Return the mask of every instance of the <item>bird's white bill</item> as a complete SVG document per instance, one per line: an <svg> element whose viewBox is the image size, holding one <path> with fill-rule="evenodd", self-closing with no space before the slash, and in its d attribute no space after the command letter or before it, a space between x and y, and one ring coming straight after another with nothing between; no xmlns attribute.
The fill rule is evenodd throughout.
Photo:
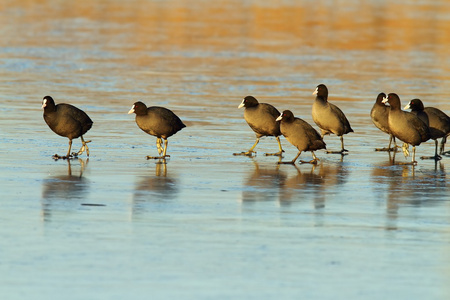
<svg viewBox="0 0 450 300"><path fill-rule="evenodd" d="M411 108L410 106L411 102L409 102L404 108L404 110L407 110Z"/></svg>
<svg viewBox="0 0 450 300"><path fill-rule="evenodd" d="M281 121L282 119L282 114L278 117L277 117L276 121Z"/></svg>
<svg viewBox="0 0 450 300"><path fill-rule="evenodd" d="M382 101L382 103L387 103L388 102L388 98L386 97L384 97Z"/></svg>
<svg viewBox="0 0 450 300"><path fill-rule="evenodd" d="M135 112L135 106L134 104L130 110L129 110L128 114L131 114Z"/></svg>
<svg viewBox="0 0 450 300"><path fill-rule="evenodd" d="M318 86L312 94L313 95L317 95L318 91Z"/></svg>
<svg viewBox="0 0 450 300"><path fill-rule="evenodd" d="M244 101L243 99L241 103L238 107L239 110L240 108L244 107L245 103L244 105L245 99Z"/></svg>
<svg viewBox="0 0 450 300"><path fill-rule="evenodd" d="M42 104L41 108L45 108L47 105L47 101L45 98L42 103Z"/></svg>

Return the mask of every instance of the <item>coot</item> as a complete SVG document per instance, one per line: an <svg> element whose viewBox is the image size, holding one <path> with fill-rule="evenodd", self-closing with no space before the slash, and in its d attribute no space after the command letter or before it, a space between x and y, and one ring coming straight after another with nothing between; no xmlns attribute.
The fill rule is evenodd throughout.
<svg viewBox="0 0 450 300"><path fill-rule="evenodd" d="M424 110L424 106L421 100L419 99L413 99L403 108L406 109L411 109L411 112L414 114L428 126L429 126L429 119L428 115ZM431 130L430 133L431 135Z"/></svg>
<svg viewBox="0 0 450 300"><path fill-rule="evenodd" d="M392 134L389 129L388 119L390 107L385 105L382 101L386 97L386 93L380 93L377 97L370 114L372 121L377 128L386 133L390 135L389 144L387 148L376 148L375 151L396 151L397 147L396 143L395 138ZM392 140L394 143L394 148L391 148Z"/></svg>
<svg viewBox="0 0 450 300"><path fill-rule="evenodd" d="M63 103L56 105L52 97L50 96L46 96L43 98L42 107L44 110L43 116L45 121L52 131L61 136L69 138L69 148L66 156L60 156L56 153L52 158L59 159L69 159L73 157L76 157L86 151L87 156L89 156L89 149L87 145L90 141L84 141L83 135L92 127L93 122L85 112L72 105ZM72 144L72 140L81 136L82 146L78 152L70 153Z"/></svg>
<svg viewBox="0 0 450 300"><path fill-rule="evenodd" d="M415 115L409 112L403 111L401 109L400 99L398 95L394 93L390 93L383 101L383 103L388 102L391 108L389 114L388 121L391 132L394 136L405 143L413 146L413 152L411 164L416 164L415 157L415 147L426 141L430 138L430 132L428 126ZM408 152L404 144L404 153L407 154Z"/></svg>
<svg viewBox="0 0 450 300"><path fill-rule="evenodd" d="M299 150L298 154L292 161L286 162L278 162L281 164L295 164L295 162L300 155L302 151L311 151L313 158L314 159L308 162L301 160L301 163L306 163L317 164L318 160L314 153L315 150L326 149L326 145L323 140L319 133L308 123L300 118L294 117L293 113L289 110L286 110L275 120L280 121L280 128L281 132L286 139Z"/></svg>
<svg viewBox="0 0 450 300"><path fill-rule="evenodd" d="M433 159L438 160L442 158L438 154L438 138L442 138L440 151L439 154L443 154L444 150L444 146L446 141L446 137L450 134L450 117L440 110L436 108L432 107L424 107L423 102L419 99L412 99L407 106L403 109L411 109L411 112L416 115L428 124L430 132L431 137L435 142L435 156L427 157L420 157L423 159Z"/></svg>
<svg viewBox="0 0 450 300"><path fill-rule="evenodd" d="M353 131L348 120L343 112L335 105L328 102L328 91L327 87L323 84L319 84L313 94L317 96L312 107L312 116L314 121L318 126L321 130L321 134L322 138L326 135L332 133L340 137L341 143L341 151L327 151L327 153L333 153L344 154L344 152L349 152L344 147L343 135Z"/></svg>
<svg viewBox="0 0 450 300"><path fill-rule="evenodd" d="M157 137L156 143L159 156L156 157L152 156L147 156L147 159L164 159L171 156L167 154L168 138L187 126L180 120L180 118L167 108L156 106L148 107L142 102L139 101L134 103L128 114L136 113L135 121L140 129L149 134ZM162 148L162 139L164 139L164 148Z"/></svg>
<svg viewBox="0 0 450 300"><path fill-rule="evenodd" d="M260 138L264 136L275 136L279 147L279 152L275 153L265 153L265 155L270 155L281 156L283 151L279 137L281 135L280 128L280 124L276 120L280 113L274 106L266 103L259 103L255 97L251 96L246 96L238 107L240 108L244 107L244 118L256 135L256 141L252 147L246 152L234 153L234 155L241 155L252 156L254 152L254 149L259 142Z"/></svg>

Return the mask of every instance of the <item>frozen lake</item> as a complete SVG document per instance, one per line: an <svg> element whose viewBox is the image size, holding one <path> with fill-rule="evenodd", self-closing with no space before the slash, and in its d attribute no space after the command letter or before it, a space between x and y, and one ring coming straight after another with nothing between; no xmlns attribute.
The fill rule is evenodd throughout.
<svg viewBox="0 0 450 300"><path fill-rule="evenodd" d="M3 299L429 299L450 299L450 200L446 167L450 160L447 156L440 161L418 160L418 166L393 165L393 156L373 150L388 144L389 137L373 125L368 114L379 92L397 92L405 106L413 97L450 114L450 37L450 4L446 1L423 2L397 1L260 1L139 1L9 1L0 5L0 90L0 180L1 184L0 237L0 294ZM262 138L254 158L231 155L251 148L256 138L237 107L248 94L281 110L289 109L312 125L311 109L314 98L311 94L319 83L325 83L330 90L329 100L343 109L355 132L345 136L346 157L318 151L319 165L277 165L278 157L265 157L262 153L278 151L275 138ZM91 155L69 161L51 159L52 155L67 152L68 140L53 133L42 119L41 100L50 94L57 103L66 102L83 109L95 123L87 135ZM188 126L169 139L167 164L145 159L145 155L156 155L155 138L141 131L127 112L135 101L171 108ZM417 157L434 154L434 141L417 146ZM284 160L291 160L298 151L283 138ZM339 149L340 142L337 136L325 136L328 149ZM410 161L399 151L394 161ZM73 149L81 147L80 139L75 139ZM303 153L300 158L310 160L310 153Z"/></svg>

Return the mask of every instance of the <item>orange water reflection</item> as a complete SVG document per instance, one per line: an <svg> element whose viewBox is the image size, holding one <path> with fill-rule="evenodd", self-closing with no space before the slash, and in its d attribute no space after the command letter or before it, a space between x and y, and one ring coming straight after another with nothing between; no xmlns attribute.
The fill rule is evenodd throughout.
<svg viewBox="0 0 450 300"><path fill-rule="evenodd" d="M16 18L21 21L14 26L16 31L10 38L35 30L35 35L27 34L23 41L36 44L46 43L42 38L57 28L68 34L67 38L51 40L56 44L69 42L71 37L83 40L82 31L87 31L95 37L90 40L94 44L101 43L106 46L118 37L127 51L166 49L176 46L198 49L219 48L233 51L251 48L261 51L282 52L301 51L304 46L322 49L367 50L400 50L417 49L431 51L443 59L450 42L450 7L447 2L442 0L419 4L406 1L326 1L322 3L312 3L308 1L272 1L261 3L257 1L139 1L79 1L73 2L42 0L40 1L10 1L2 5L1 11L4 16L2 27L12 26L8 18ZM70 26L65 20L86 19L91 22L99 22L98 26L90 27L89 23Z"/></svg>
<svg viewBox="0 0 450 300"><path fill-rule="evenodd" d="M308 1L181 1L66 1L42 0L38 1L8 1L0 6L0 24L4 30L1 43L8 50L0 54L5 59L32 59L31 66L23 65L19 71L15 65L0 72L4 78L11 77L10 71L18 73L15 80L40 82L30 93L34 95L41 87L42 81L49 80L56 92L82 94L90 97L107 98L114 103L114 99L135 98L150 94L159 99L170 97L172 106L201 106L212 98L230 101L252 93L260 99L277 97L279 104L291 105L294 101L308 111L311 101L310 93L318 83L325 82L330 88L330 98L334 101L366 101L370 103L380 91L397 92L404 102L412 98L423 98L428 105L438 106L445 111L450 111L450 104L445 100L450 93L450 86L443 84L450 79L448 52L450 44L450 6L443 0L430 3L414 3L406 1L327 1L319 3ZM49 72L34 74L36 67L60 68ZM69 85L75 76L76 84Z"/></svg>

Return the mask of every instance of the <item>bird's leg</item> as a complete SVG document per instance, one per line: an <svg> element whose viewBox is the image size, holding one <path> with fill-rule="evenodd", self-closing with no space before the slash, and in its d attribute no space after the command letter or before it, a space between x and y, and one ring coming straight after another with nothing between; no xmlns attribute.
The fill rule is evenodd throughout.
<svg viewBox="0 0 450 300"><path fill-rule="evenodd" d="M341 144L341 151L328 151L327 149L326 153L329 154L338 154L345 155L349 153L345 153L349 151L348 150L344 148L344 141L343 136L340 136Z"/></svg>
<svg viewBox="0 0 450 300"><path fill-rule="evenodd" d="M397 147L399 146L396 145L395 138L393 135L390 135L390 137L389 144L387 148L375 148L375 151L389 151L387 152L393 151L397 151ZM394 142L394 146L392 149L391 146L393 140Z"/></svg>
<svg viewBox="0 0 450 300"><path fill-rule="evenodd" d="M91 140L87 141L84 141L84 139L81 135L81 139L84 144L84 148L85 146L87 156L89 157L89 149L87 145L87 143L91 142Z"/></svg>
<svg viewBox="0 0 450 300"><path fill-rule="evenodd" d="M387 148L375 148L375 151L391 151L391 145L393 136L391 134L390 137L389 144Z"/></svg>
<svg viewBox="0 0 450 300"><path fill-rule="evenodd" d="M447 136L444 136L441 141L440 151L440 155L449 155L450 153L450 151L445 151L445 145L447 138Z"/></svg>
<svg viewBox="0 0 450 300"><path fill-rule="evenodd" d="M160 156L163 151L164 150L162 146L162 139L158 137L156 141L157 151L158 149L158 153Z"/></svg>
<svg viewBox="0 0 450 300"><path fill-rule="evenodd" d="M392 149L391 147L392 151L397 152L398 148L399 148L401 147L397 145L395 136L391 135L391 138L394 144L394 146ZM390 148L390 146L388 147Z"/></svg>
<svg viewBox="0 0 450 300"><path fill-rule="evenodd" d="M443 158L439 155L438 154L438 141L436 138L435 143L435 155L430 157L422 156L421 159L433 159L437 161L442 159Z"/></svg>
<svg viewBox="0 0 450 300"><path fill-rule="evenodd" d="M301 151L299 151L296 157L291 161L279 161L278 164L289 164L294 165L295 163L295 162L300 155L301 153Z"/></svg>
<svg viewBox="0 0 450 300"><path fill-rule="evenodd" d="M441 141L440 152L441 155L444 153L446 140L447 138L448 137L444 136Z"/></svg>
<svg viewBox="0 0 450 300"><path fill-rule="evenodd" d="M164 141L164 149L162 158L165 159L167 157L171 157L167 155L166 154L168 145L168 141L166 138Z"/></svg>
<svg viewBox="0 0 450 300"><path fill-rule="evenodd" d="M417 160L416 162L415 159L416 146L414 146L412 147L413 151L412 159L411 163L414 165L417 164Z"/></svg>
<svg viewBox="0 0 450 300"><path fill-rule="evenodd" d="M393 140L394 144L394 148L396 149L396 152L398 148L399 148L401 147L397 145L395 136L392 135Z"/></svg>
<svg viewBox="0 0 450 300"><path fill-rule="evenodd" d="M396 163L399 165L417 165L417 161L415 161L415 152L416 148L414 145L412 148L413 151L412 158L411 162L404 162ZM408 151L408 155L409 157L409 152L407 148L409 148L409 144L404 143L403 147L406 147L405 146L405 144L407 145L406 148L407 153ZM405 148L402 149L404 149L405 152Z"/></svg>
<svg viewBox="0 0 450 300"><path fill-rule="evenodd" d="M440 160L443 158L439 155L438 154L438 145L439 143L437 139L435 141L435 154L434 159L436 160Z"/></svg>
<svg viewBox="0 0 450 300"><path fill-rule="evenodd" d="M55 154L51 157L56 160L61 159L68 159L72 158L72 155L70 153L72 145L72 141L73 140L69 139L69 146L68 151L66 155L67 156L61 156L57 154Z"/></svg>
<svg viewBox="0 0 450 300"><path fill-rule="evenodd" d="M259 143L260 139L261 138L257 137L255 142L253 146L246 152L243 152L245 156L246 155L252 156L253 153L257 153L253 151L257 144Z"/></svg>
<svg viewBox="0 0 450 300"><path fill-rule="evenodd" d="M69 139L69 148L66 156L67 158L70 157L70 153L72 145L72 139Z"/></svg>
<svg viewBox="0 0 450 300"><path fill-rule="evenodd" d="M343 134L340 138L341 142L341 150L342 154L344 152L348 152L348 150L344 148L344 141Z"/></svg>
<svg viewBox="0 0 450 300"><path fill-rule="evenodd" d="M304 161L302 160L299 162L303 163L307 163L315 165L317 165L317 164L319 160L315 155L313 151L311 151L313 158L311 161Z"/></svg>
<svg viewBox="0 0 450 300"><path fill-rule="evenodd" d="M72 151L72 139L70 139L69 142L69 150L67 150L67 154L65 158L63 157L64 159L66 158L70 158L71 157L70 152L71 149Z"/></svg>
<svg viewBox="0 0 450 300"><path fill-rule="evenodd" d="M279 152L273 153L266 153L263 155L268 156L282 156L282 154L284 151L282 148L279 136L277 136L276 139L278 143L279 148Z"/></svg>
<svg viewBox="0 0 450 300"><path fill-rule="evenodd" d="M83 136L81 136L82 147L80 149L77 153L72 153L72 155L76 157L80 155L81 155L85 150L88 157L89 155L89 149L87 145L87 143L91 142L91 140L87 141L84 140Z"/></svg>
<svg viewBox="0 0 450 300"><path fill-rule="evenodd" d="M255 153L257 153L253 151L256 146L259 142L260 138L258 137L257 137L255 142L254 144L247 152L233 153L233 155L243 155L252 157L254 152Z"/></svg>
<svg viewBox="0 0 450 300"><path fill-rule="evenodd" d="M152 156L148 156L145 158L150 159L165 159L166 157L170 157L170 155L166 155L167 148L168 144L168 141L165 137L164 142L164 148L162 157L160 153L159 152L160 156L155 156L157 157Z"/></svg>

